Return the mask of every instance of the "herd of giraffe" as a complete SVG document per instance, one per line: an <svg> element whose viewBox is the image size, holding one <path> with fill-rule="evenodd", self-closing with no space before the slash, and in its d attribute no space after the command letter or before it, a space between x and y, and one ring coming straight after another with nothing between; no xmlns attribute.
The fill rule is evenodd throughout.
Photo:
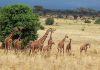
<svg viewBox="0 0 100 70"><path fill-rule="evenodd" d="M55 45L55 43L52 38L52 34L53 34L55 30L56 32L56 29L50 28L48 29L47 29L46 33L40 38L36 40L32 41L34 40L30 40L26 47L30 49L29 55L30 54L36 51L45 52L47 52L51 50L53 45ZM9 52L7 51L10 50L12 47L12 42L14 45L15 53L19 50L20 50L21 46L22 42L21 44L21 40L19 36L18 38L14 40L14 44L13 42L13 39L12 39L14 35L14 32L12 32L5 38L4 42L5 52ZM72 45L71 47L72 42L71 44L72 39L70 38L68 43L65 49L65 43L66 37L68 39L69 38L67 34L66 34L62 40L58 43L58 48L57 46L58 53L64 53L66 50L66 54L67 53L71 52L71 49ZM82 53L82 51L88 52L87 51L87 49L90 48L90 43L84 43L84 44L80 46L80 53ZM44 43L49 34L50 34L50 36L48 40L48 42L46 46L44 46Z"/></svg>

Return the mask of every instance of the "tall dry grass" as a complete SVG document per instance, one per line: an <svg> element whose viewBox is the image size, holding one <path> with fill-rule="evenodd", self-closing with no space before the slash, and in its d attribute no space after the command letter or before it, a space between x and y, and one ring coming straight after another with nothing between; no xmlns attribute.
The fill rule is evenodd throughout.
<svg viewBox="0 0 100 70"><path fill-rule="evenodd" d="M55 44L52 48L51 52L45 53L45 55L44 55L39 52L37 54L33 54L29 56L28 54L29 52L28 50L23 52L19 51L17 55L16 53L15 55L14 50L8 52L8 54L6 54L5 55L4 50L1 49L0 52L0 70L100 70L100 45L99 47L100 43L100 30L98 25L90 24L88 27L86 24L86 28L85 31L81 31L82 25L80 24L69 25L66 23L62 23L61 25L57 26L45 26L46 28L53 27L51 28L56 28L56 30L53 35L53 39L55 43ZM57 51L57 45L59 41L63 38L65 34L68 34L69 38L72 38L72 49L71 51L72 55L70 55L66 53L64 55L62 54L58 54ZM84 53L81 55L80 56L79 49L81 44L85 42L90 42L91 44L91 48L89 48L87 53L86 54ZM44 33L45 31L43 30L40 30L38 33L40 38ZM65 47L66 46L69 40L67 39L65 43ZM47 44L47 42L48 38L45 43L46 46ZM80 22L79 20L78 24ZM73 22L72 20L71 22ZM68 21L69 23L69 20Z"/></svg>

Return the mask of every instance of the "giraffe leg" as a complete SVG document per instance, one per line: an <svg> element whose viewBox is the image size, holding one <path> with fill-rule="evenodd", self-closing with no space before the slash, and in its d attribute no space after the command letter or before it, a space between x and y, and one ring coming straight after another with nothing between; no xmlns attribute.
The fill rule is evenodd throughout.
<svg viewBox="0 0 100 70"><path fill-rule="evenodd" d="M18 50L19 50L17 47L17 52L18 54Z"/></svg>
<svg viewBox="0 0 100 70"><path fill-rule="evenodd" d="M16 55L16 51L17 51L15 47L15 53Z"/></svg>
<svg viewBox="0 0 100 70"><path fill-rule="evenodd" d="M87 53L87 49L85 49L85 53Z"/></svg>
<svg viewBox="0 0 100 70"><path fill-rule="evenodd" d="M80 50L80 55L82 53L83 49L81 47Z"/></svg>
<svg viewBox="0 0 100 70"><path fill-rule="evenodd" d="M60 48L60 54L62 52L62 48Z"/></svg>
<svg viewBox="0 0 100 70"><path fill-rule="evenodd" d="M5 53L7 48L6 47L6 43L5 46L4 53Z"/></svg>
<svg viewBox="0 0 100 70"><path fill-rule="evenodd" d="M58 49L58 54L59 52L59 47Z"/></svg>
<svg viewBox="0 0 100 70"><path fill-rule="evenodd" d="M9 48L8 50L9 45L7 48L7 54L8 52Z"/></svg>
<svg viewBox="0 0 100 70"><path fill-rule="evenodd" d="M82 52L82 50L80 50L80 55Z"/></svg>
<svg viewBox="0 0 100 70"><path fill-rule="evenodd" d="M30 48L29 55L30 55L32 50Z"/></svg>
<svg viewBox="0 0 100 70"><path fill-rule="evenodd" d="M63 55L64 53L64 46L63 48Z"/></svg>

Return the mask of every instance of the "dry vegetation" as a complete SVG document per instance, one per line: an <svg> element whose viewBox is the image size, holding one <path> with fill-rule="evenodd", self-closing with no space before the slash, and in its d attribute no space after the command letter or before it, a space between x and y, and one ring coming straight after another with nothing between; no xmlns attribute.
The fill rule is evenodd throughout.
<svg viewBox="0 0 100 70"><path fill-rule="evenodd" d="M56 30L54 34L53 35L53 39L55 43L55 44L52 49L51 52L48 53L44 56L39 53L29 56L28 53L28 51L24 52L20 52L17 54L15 54L13 50L8 53L9 54L4 54L4 50L0 50L0 70L100 70L100 45L99 47L100 43L100 26L92 24L94 21L90 24L88 25L84 24L85 30L86 31L82 31L83 25L80 23L84 23L80 20L79 19L77 23L76 23L72 20L58 19L54 20L59 23L58 26L52 25L54 26L44 26L47 28L49 27L56 28ZM57 54L57 45L60 40L66 35L64 34L68 34L69 38L72 38L72 55L69 55L65 53L64 55L62 54ZM79 49L81 45L82 44L86 42L90 42L91 44L91 48L88 49L87 54L84 54L84 52L81 56L80 53ZM38 32L40 37L44 34L45 31L43 30L41 30ZM67 44L69 40L67 39L65 43L67 46ZM44 19L42 19L41 22L44 22ZM68 24L71 23L71 25ZM46 41L47 42L48 38ZM45 45L47 44L46 42Z"/></svg>

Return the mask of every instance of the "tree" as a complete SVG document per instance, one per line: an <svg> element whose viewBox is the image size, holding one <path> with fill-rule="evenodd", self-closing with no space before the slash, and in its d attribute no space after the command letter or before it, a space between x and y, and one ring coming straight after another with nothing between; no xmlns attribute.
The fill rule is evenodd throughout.
<svg viewBox="0 0 100 70"><path fill-rule="evenodd" d="M43 6L35 5L37 6L34 6L35 11L38 12L43 11L44 10Z"/></svg>
<svg viewBox="0 0 100 70"><path fill-rule="evenodd" d="M1 35L2 35L2 33L5 38L10 32L15 31L16 31L15 34L14 39L20 35L22 40L23 40L23 43L24 45L28 43L27 42L31 39L33 40L37 38L37 30L38 30L40 25L39 21L39 17L35 12L34 14L32 8L28 7L30 6L19 4L15 4L17 5L11 5L3 7L1 12L2 14L2 19L1 17L2 21L2 26L1 31L2 29L1 33L2 31Z"/></svg>
<svg viewBox="0 0 100 70"><path fill-rule="evenodd" d="M34 11L40 15L43 15L44 7L42 6L37 5L35 6L34 7Z"/></svg>
<svg viewBox="0 0 100 70"><path fill-rule="evenodd" d="M92 8L88 8L80 7L81 8L77 8L76 10L78 13L85 14L85 15L88 14L89 15L97 13L96 12L96 10Z"/></svg>

